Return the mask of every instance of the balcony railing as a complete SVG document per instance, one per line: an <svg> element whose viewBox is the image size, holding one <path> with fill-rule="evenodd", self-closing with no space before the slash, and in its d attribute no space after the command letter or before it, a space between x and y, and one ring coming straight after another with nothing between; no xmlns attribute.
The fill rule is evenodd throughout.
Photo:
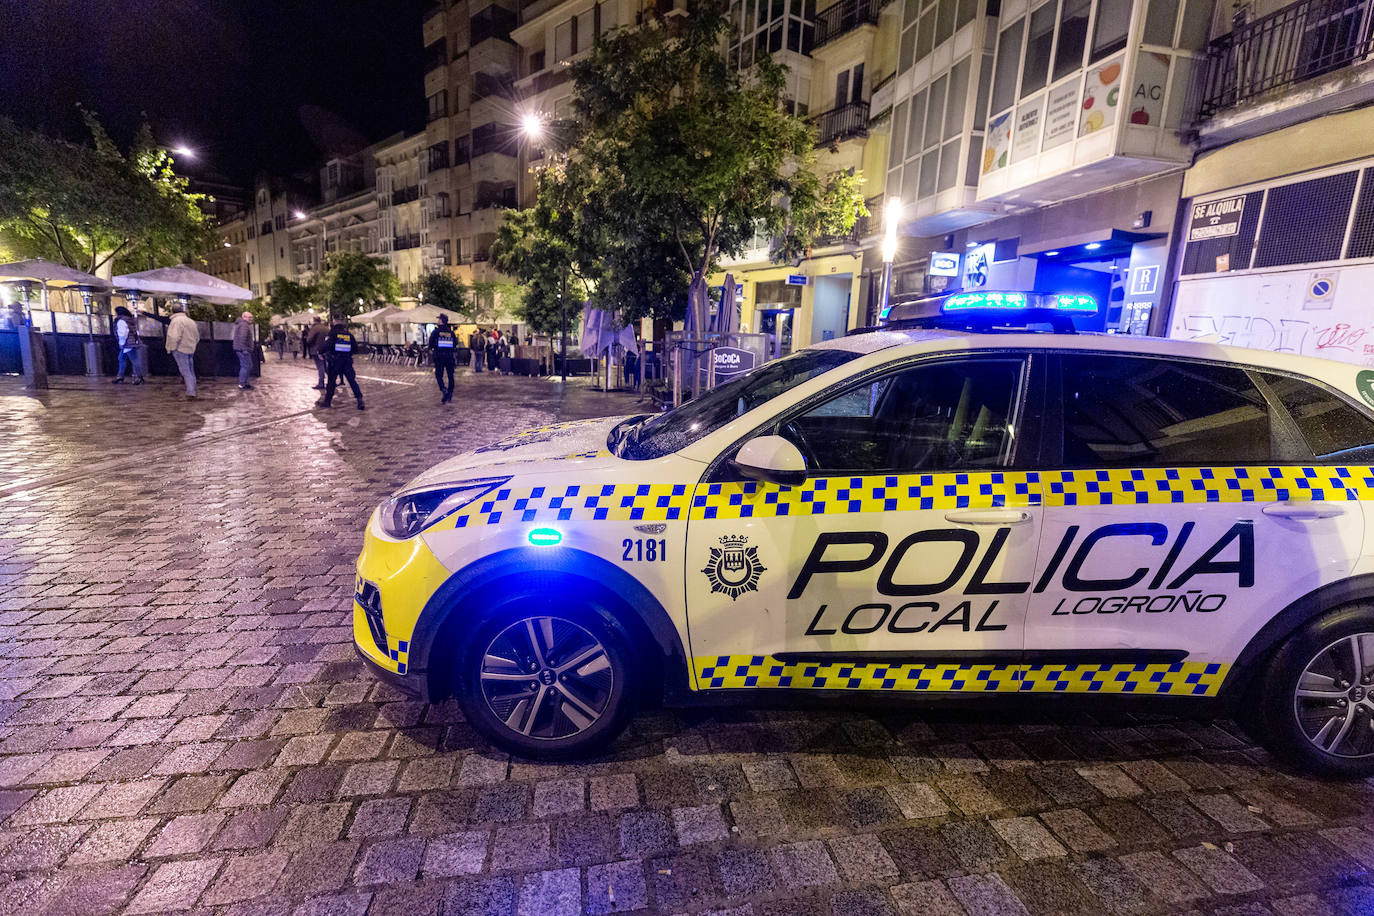
<svg viewBox="0 0 1374 916"><path fill-rule="evenodd" d="M414 233L407 235L398 235L393 237L393 250L396 251L406 250L419 247L421 243L421 237L419 233Z"/></svg>
<svg viewBox="0 0 1374 916"><path fill-rule="evenodd" d="M880 0L839 0L841 1L817 13L815 21L816 28L813 48L817 48L850 32L865 24L877 25L881 4Z"/></svg>
<svg viewBox="0 0 1374 916"><path fill-rule="evenodd" d="M1282 89L1365 60L1374 52L1374 0L1302 0L1245 24L1209 44L1198 118L1205 121L1223 111L1271 91Z"/></svg>
<svg viewBox="0 0 1374 916"><path fill-rule="evenodd" d="M397 206L418 200L420 196L420 189L418 185L413 185L408 187L396 189L392 192L392 205Z"/></svg>
<svg viewBox="0 0 1374 916"><path fill-rule="evenodd" d="M818 147L855 137L868 136L869 104L865 102L853 102L820 114L815 120L818 132Z"/></svg>

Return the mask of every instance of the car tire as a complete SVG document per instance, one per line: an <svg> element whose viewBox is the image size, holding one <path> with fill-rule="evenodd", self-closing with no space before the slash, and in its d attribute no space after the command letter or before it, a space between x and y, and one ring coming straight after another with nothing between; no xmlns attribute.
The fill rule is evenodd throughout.
<svg viewBox="0 0 1374 916"><path fill-rule="evenodd" d="M454 656L453 687L469 723L496 746L524 758L544 760L570 759L605 751L624 728L632 710L638 676L629 638L594 608L561 608L552 602L523 601L514 607L501 610L475 627Z"/></svg>
<svg viewBox="0 0 1374 916"><path fill-rule="evenodd" d="M1247 730L1272 752L1307 771L1338 777L1359 778L1374 775L1374 606L1352 605L1328 611L1297 630L1273 653L1246 699L1240 717Z"/></svg>

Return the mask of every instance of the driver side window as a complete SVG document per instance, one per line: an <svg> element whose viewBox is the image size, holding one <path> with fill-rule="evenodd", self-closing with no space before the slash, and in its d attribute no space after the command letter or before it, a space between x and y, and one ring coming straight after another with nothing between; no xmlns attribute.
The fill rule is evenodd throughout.
<svg viewBox="0 0 1374 916"><path fill-rule="evenodd" d="M1022 375L1023 360L1002 358L952 360L925 364L850 388L780 426L777 433L795 444L806 458L808 472L819 474L902 473L991 469L1003 466L1011 455L1013 410Z"/></svg>

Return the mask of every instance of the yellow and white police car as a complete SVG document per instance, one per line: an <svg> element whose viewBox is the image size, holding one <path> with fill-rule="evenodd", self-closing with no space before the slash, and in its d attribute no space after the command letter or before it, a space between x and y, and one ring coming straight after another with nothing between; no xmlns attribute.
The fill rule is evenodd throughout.
<svg viewBox="0 0 1374 916"><path fill-rule="evenodd" d="M1265 746L1324 774L1374 774L1374 453L1374 371L1330 361L1197 343L1105 335L1033 333L1033 318L1066 329L1056 314L1086 307L1072 297L1014 295L949 298L942 323L957 329L882 329L824 342L762 366L664 415L566 423L524 432L433 467L375 510L357 566L353 632L359 653L382 678L432 701L455 695L471 723L496 744L525 757L559 757L607 748L638 700L681 701L749 691L871 692L922 697L1103 694L1235 714Z"/></svg>

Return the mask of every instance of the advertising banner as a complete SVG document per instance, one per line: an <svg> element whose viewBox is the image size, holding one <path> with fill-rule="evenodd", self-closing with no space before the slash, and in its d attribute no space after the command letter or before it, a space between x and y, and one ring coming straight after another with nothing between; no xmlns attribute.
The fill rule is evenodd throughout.
<svg viewBox="0 0 1374 916"><path fill-rule="evenodd" d="M1187 242L1195 242L1230 237L1238 234L1246 197L1245 195L1238 195L1202 203L1192 204Z"/></svg>

